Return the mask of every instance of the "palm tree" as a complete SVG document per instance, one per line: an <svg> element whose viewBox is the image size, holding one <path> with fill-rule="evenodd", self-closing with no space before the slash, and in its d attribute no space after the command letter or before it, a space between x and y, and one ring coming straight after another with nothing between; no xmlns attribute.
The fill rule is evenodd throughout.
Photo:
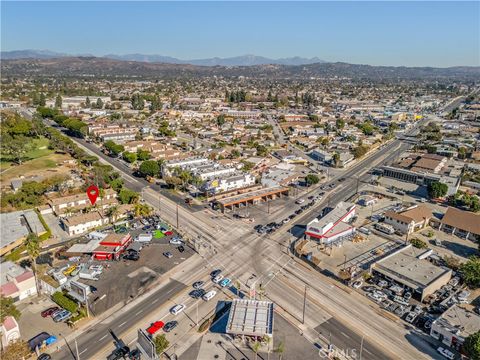
<svg viewBox="0 0 480 360"><path fill-rule="evenodd" d="M119 207L116 205L110 207L106 210L106 214L108 217L111 224L115 218L119 215Z"/></svg>
<svg viewBox="0 0 480 360"><path fill-rule="evenodd" d="M283 358L283 354L285 351L285 344L281 341L280 341L276 349L274 349L274 352L278 354L279 354L279 360L281 360Z"/></svg>
<svg viewBox="0 0 480 360"><path fill-rule="evenodd" d="M257 360L258 352L260 350L261 344L260 342L256 341L252 344L251 343L251 347L255 354L255 360Z"/></svg>
<svg viewBox="0 0 480 360"><path fill-rule="evenodd" d="M262 341L266 343L267 347L267 360L271 359L270 358L270 345L272 338L269 336L265 335L262 339Z"/></svg>
<svg viewBox="0 0 480 360"><path fill-rule="evenodd" d="M30 233L25 240L25 245L26 249L31 261L32 266L32 270L34 275L37 294L39 294L39 291L36 270L36 265L35 261L38 256L39 256L40 252L39 238L38 237L35 233Z"/></svg>

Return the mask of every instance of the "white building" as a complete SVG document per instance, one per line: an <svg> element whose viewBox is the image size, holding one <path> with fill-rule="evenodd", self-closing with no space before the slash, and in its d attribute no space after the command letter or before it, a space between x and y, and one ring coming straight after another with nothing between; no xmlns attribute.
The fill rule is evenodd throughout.
<svg viewBox="0 0 480 360"><path fill-rule="evenodd" d="M223 178L219 178L206 182L202 187L202 191L207 191L215 193L219 193L247 187L255 184L255 177L248 173L242 174Z"/></svg>
<svg viewBox="0 0 480 360"><path fill-rule="evenodd" d="M452 306L433 322L430 333L431 336L449 347L459 350L467 337L472 334L480 330L480 316L473 312L467 310L456 304Z"/></svg>
<svg viewBox="0 0 480 360"><path fill-rule="evenodd" d="M2 345L3 347L7 347L11 341L12 342L13 342L19 339L20 339L20 331L19 326L17 322L14 317L10 316L6 316L4 321L0 327Z"/></svg>
<svg viewBox="0 0 480 360"><path fill-rule="evenodd" d="M64 228L70 236L82 234L92 229L99 227L108 223L109 222L108 218L104 217L98 212L91 212L89 213L72 216L68 218L61 218Z"/></svg>
<svg viewBox="0 0 480 360"><path fill-rule="evenodd" d="M391 225L396 231L398 231L403 234L410 234L414 232L424 228L428 225L430 220L433 216L431 210L426 206L423 205L419 206L415 206L408 209L399 213L392 211L386 211L384 215L385 217L384 223Z"/></svg>
<svg viewBox="0 0 480 360"><path fill-rule="evenodd" d="M35 279L34 275L32 271L21 267L13 262L8 261L0 264L0 294L6 297L10 297L16 302L37 294Z"/></svg>
<svg viewBox="0 0 480 360"><path fill-rule="evenodd" d="M306 225L305 236L311 240L317 241L321 244L330 244L348 237L355 233L355 227L348 222L355 216L356 206L350 203L340 202L334 209L324 216L320 218L316 218Z"/></svg>

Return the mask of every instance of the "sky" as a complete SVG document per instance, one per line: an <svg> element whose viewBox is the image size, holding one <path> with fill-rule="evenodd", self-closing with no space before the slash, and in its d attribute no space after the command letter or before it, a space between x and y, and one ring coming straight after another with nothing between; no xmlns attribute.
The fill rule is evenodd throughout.
<svg viewBox="0 0 480 360"><path fill-rule="evenodd" d="M480 66L480 2L392 2L272 2L125 2L83 2L1 1L1 50L45 49L70 54L91 54L95 55L140 53L170 56L182 59L194 59L216 57L228 57L251 54L273 58L300 56L359 64L406 66Z"/></svg>

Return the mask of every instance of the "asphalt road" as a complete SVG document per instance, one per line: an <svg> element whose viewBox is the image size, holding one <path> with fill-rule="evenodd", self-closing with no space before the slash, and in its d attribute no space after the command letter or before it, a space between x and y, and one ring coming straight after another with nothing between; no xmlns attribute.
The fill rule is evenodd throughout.
<svg viewBox="0 0 480 360"><path fill-rule="evenodd" d="M113 340L108 330L112 329L116 335L120 337L121 332L135 325L140 319L140 317L145 317L148 313L152 312L163 303L166 302L177 293L183 290L186 286L182 283L171 279L164 287L157 291L152 293L128 312L124 312L121 316L115 318L111 317L109 323L101 322L77 337L77 342L79 353L81 359L93 359L94 355L106 347L111 347L112 351L114 350ZM53 359L72 360L76 360L75 348L75 344L71 342L66 347L62 347L61 352L52 354Z"/></svg>

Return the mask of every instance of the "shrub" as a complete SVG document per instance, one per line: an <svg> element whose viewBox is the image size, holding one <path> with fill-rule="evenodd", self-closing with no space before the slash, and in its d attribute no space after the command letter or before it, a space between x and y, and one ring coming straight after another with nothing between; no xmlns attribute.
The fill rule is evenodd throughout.
<svg viewBox="0 0 480 360"><path fill-rule="evenodd" d="M61 307L71 312L71 313L75 313L76 312L78 308L78 304L64 295L63 293L59 292L55 292L52 296L52 300Z"/></svg>
<svg viewBox="0 0 480 360"><path fill-rule="evenodd" d="M411 244L415 247L421 249L427 248L429 246L425 242L417 238L412 238L410 241Z"/></svg>

